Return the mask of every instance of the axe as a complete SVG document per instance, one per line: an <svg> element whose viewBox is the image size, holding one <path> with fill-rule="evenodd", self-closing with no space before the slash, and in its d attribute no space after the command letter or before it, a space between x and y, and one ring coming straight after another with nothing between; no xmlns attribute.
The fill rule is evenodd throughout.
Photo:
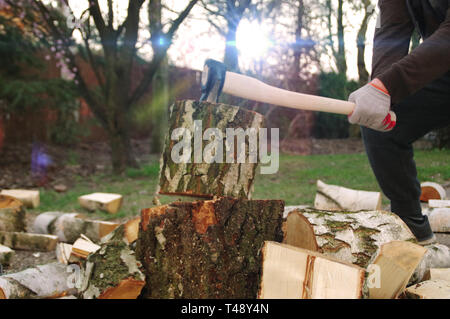
<svg viewBox="0 0 450 319"><path fill-rule="evenodd" d="M201 81L202 93L200 101L205 101L217 103L221 93L224 92L234 96L265 103L267 103L296 109L305 110L327 112L348 115L352 113L355 107L354 103L335 99L294 92L271 86L256 79L243 75L227 71L224 64L216 60L208 59L205 63ZM396 121L396 116L394 112L390 111L391 121Z"/></svg>

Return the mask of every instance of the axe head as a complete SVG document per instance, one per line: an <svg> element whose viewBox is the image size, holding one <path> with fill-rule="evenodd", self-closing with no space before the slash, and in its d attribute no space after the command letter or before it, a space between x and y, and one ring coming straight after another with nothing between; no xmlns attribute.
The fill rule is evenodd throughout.
<svg viewBox="0 0 450 319"><path fill-rule="evenodd" d="M201 80L201 90L202 94L199 101L206 101L216 103L218 102L225 81L226 71L226 66L222 63L215 60L209 59L205 61L205 63Z"/></svg>

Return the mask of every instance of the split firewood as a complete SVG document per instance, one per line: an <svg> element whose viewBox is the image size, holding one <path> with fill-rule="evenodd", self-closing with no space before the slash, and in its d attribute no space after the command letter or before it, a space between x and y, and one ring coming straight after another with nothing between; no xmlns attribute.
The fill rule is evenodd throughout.
<svg viewBox="0 0 450 319"><path fill-rule="evenodd" d="M0 231L5 231L22 232L26 231L26 221L25 223L26 214L24 206L22 202L14 197L5 195L0 195Z"/></svg>
<svg viewBox="0 0 450 319"><path fill-rule="evenodd" d="M430 268L426 273L423 279L424 281L429 280L440 280L449 281L450 283L450 268Z"/></svg>
<svg viewBox="0 0 450 319"><path fill-rule="evenodd" d="M347 210L351 211L370 210L381 210L382 197L380 192L373 192L356 190L334 185L329 185L319 180L317 182L317 191L314 203L314 207L317 209L326 210Z"/></svg>
<svg viewBox="0 0 450 319"><path fill-rule="evenodd" d="M134 242L138 239L139 228L140 220L141 222L141 217L137 217L130 220L124 224L124 230L125 236L129 244L133 243Z"/></svg>
<svg viewBox="0 0 450 319"><path fill-rule="evenodd" d="M277 200L251 200L226 197L207 201L177 202L171 204L142 210L140 230L136 250L138 258L142 261L147 280L145 298L255 298L258 290L258 281L261 271L261 257L260 250L265 240L278 241L282 239L281 225L284 202Z"/></svg>
<svg viewBox="0 0 450 319"><path fill-rule="evenodd" d="M260 149L255 149L259 139L258 135L264 119L262 115L239 107L222 104L184 100L175 102L170 108L169 131L165 141L165 145L161 160L160 176L158 190L159 194L184 195L211 198L215 196L227 196L243 198L250 198L253 190L253 185ZM226 130L235 131L234 129L241 129L250 132L244 139L233 136L226 140ZM220 130L221 137L213 134L214 138L202 141L204 132L210 128ZM180 142L171 139L176 132L184 133ZM242 152L238 151L242 145L246 148ZM252 147L252 153L248 149Z"/></svg>
<svg viewBox="0 0 450 319"><path fill-rule="evenodd" d="M446 197L446 192L444 188L439 184L432 182L423 182L425 183L421 183L421 192L420 201L424 202L428 202L428 201L433 199L436 200L444 200Z"/></svg>
<svg viewBox="0 0 450 319"><path fill-rule="evenodd" d="M34 233L57 235L60 241L68 243L73 243L83 234L95 242L99 242L101 238L107 235L120 225L117 223L85 219L80 214L76 213L47 212L37 216L33 225L33 229Z"/></svg>
<svg viewBox="0 0 450 319"><path fill-rule="evenodd" d="M404 241L393 241L381 245L379 252L373 262L369 266L373 273L371 277L372 281L368 285L370 299L395 299L404 291L413 273L426 253L426 248L419 245Z"/></svg>
<svg viewBox="0 0 450 319"><path fill-rule="evenodd" d="M429 280L417 284L406 289L406 297L413 299L450 299L450 282L443 280Z"/></svg>
<svg viewBox="0 0 450 319"><path fill-rule="evenodd" d="M9 265L11 261L15 254L14 250L11 249L11 248L1 245L0 246L0 265L6 266L4 265Z"/></svg>
<svg viewBox="0 0 450 319"><path fill-rule="evenodd" d="M57 259L59 262L67 265L69 262L72 250L72 245L64 243L58 243L56 247L56 251L55 251Z"/></svg>
<svg viewBox="0 0 450 319"><path fill-rule="evenodd" d="M105 193L94 193L81 196L78 199L80 206L90 211L101 210L113 214L117 213L121 207L123 201L123 197L119 194Z"/></svg>
<svg viewBox="0 0 450 319"><path fill-rule="evenodd" d="M289 213L287 218L284 237L284 243L294 246L319 252L346 262L355 264L364 268L368 266L370 260L377 252L382 244L396 240L417 242L415 238L405 223L395 214L383 211L369 211L351 212L327 211L308 208L301 210L294 210Z"/></svg>
<svg viewBox="0 0 450 319"><path fill-rule="evenodd" d="M80 237L80 238L76 240L74 244L72 246L71 254L72 254L80 258L85 259L87 258L89 254L94 253L101 248L100 247L100 246L95 244L87 238L85 237Z"/></svg>
<svg viewBox="0 0 450 319"><path fill-rule="evenodd" d="M140 295L141 291L145 284L145 277L139 268L142 265L137 260L134 252L131 248L126 237L124 224L122 224L112 232L103 238L101 242L100 249L89 255L86 262L82 286L80 290L84 299L91 299L95 298L102 299L135 299Z"/></svg>
<svg viewBox="0 0 450 319"><path fill-rule="evenodd" d="M432 199L428 201L428 207L433 208L450 208L450 200L432 200Z"/></svg>
<svg viewBox="0 0 450 319"><path fill-rule="evenodd" d="M434 244L425 246L426 250L427 250L421 262L417 267L413 275L410 280L409 285L418 283L424 280L425 275L430 269L437 268L450 268L450 249L448 246L440 244Z"/></svg>
<svg viewBox="0 0 450 319"><path fill-rule="evenodd" d="M0 244L7 246L13 249L25 250L46 251L51 251L55 250L58 240L58 236L29 233L17 232L6 232L0 231Z"/></svg>
<svg viewBox="0 0 450 319"><path fill-rule="evenodd" d="M7 190L3 189L0 193L2 195L7 195L16 198L22 202L26 207L31 208L36 208L38 207L40 202L40 198L39 191L35 190L11 189Z"/></svg>
<svg viewBox="0 0 450 319"><path fill-rule="evenodd" d="M263 299L355 299L363 297L363 286L365 278L365 271L363 268L328 257L319 253L299 248L270 241L266 241L262 250L262 274L258 298Z"/></svg>
<svg viewBox="0 0 450 319"><path fill-rule="evenodd" d="M16 273L0 276L0 299L19 299L42 298L58 298L63 296L77 294L77 289L69 287L71 273L66 270L67 266L59 263L52 263L46 265L38 266Z"/></svg>

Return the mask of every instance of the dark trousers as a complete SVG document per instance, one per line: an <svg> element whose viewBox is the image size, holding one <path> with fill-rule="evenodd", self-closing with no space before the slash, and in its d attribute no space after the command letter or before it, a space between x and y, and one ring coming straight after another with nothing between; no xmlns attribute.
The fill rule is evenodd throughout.
<svg viewBox="0 0 450 319"><path fill-rule="evenodd" d="M362 134L369 161L376 178L383 192L391 202L391 211L397 214L409 227L419 241L428 239L432 236L432 232L427 217L422 215L419 198L421 193L420 183L417 178L417 174L413 150L412 143L432 130L450 125L450 77L447 76L438 80L392 107L397 116L397 124L392 131L384 133L362 127Z"/></svg>

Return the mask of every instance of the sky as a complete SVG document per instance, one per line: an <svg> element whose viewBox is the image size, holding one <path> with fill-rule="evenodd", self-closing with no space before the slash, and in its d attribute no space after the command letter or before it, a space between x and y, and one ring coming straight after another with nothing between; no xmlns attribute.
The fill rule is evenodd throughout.
<svg viewBox="0 0 450 319"><path fill-rule="evenodd" d="M201 7L197 5L179 29L172 45L168 52L169 59L176 65L201 70L206 59L211 58L218 60L223 60L225 41L209 23L202 18L204 11ZM240 25L237 36L237 46L240 53L240 60L242 65L247 65L256 59L265 59L265 54L271 45L277 45L277 41L269 38L270 30L255 22L243 20ZM357 79L357 62L356 38L357 28L362 19L362 15L352 15L346 22L345 38L348 69L348 78ZM372 41L376 20L373 16L368 28L366 48L366 65L370 72L372 50ZM76 18L79 17L87 5L87 0L68 0ZM114 0L118 20L125 19L128 0ZM189 0L166 0L171 9L180 12L187 4ZM144 56L151 55L151 48L148 42L142 44L139 52ZM147 39L150 33L143 27L139 38ZM141 19L144 26L148 18L145 10L141 10ZM321 60L321 65L325 70L330 63L326 57ZM176 17L174 13L166 12L166 22ZM100 0L100 6L106 10L106 0ZM348 12L349 8L343 8Z"/></svg>

